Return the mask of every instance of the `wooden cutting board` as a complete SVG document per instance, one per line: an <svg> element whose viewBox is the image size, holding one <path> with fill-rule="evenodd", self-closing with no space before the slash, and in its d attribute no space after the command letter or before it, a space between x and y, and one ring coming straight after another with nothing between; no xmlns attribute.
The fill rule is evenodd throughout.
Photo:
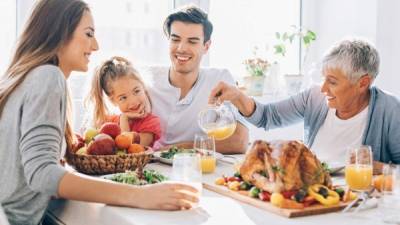
<svg viewBox="0 0 400 225"><path fill-rule="evenodd" d="M306 216L321 214L339 211L345 208L350 202L345 203L341 202L339 205L331 206L324 206L320 204L313 205L302 209L285 209L274 206L269 202L265 202L258 199L243 195L238 192L230 190L225 186L208 183L203 183L203 187L207 189L215 192L232 198L251 205L270 212L283 216L290 218Z"/></svg>

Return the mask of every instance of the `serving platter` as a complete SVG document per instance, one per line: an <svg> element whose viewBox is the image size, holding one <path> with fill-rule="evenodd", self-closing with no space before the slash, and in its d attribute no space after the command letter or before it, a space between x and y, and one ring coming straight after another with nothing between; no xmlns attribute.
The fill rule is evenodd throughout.
<svg viewBox="0 0 400 225"><path fill-rule="evenodd" d="M328 213L340 211L346 207L351 202L341 202L337 205L330 206L326 206L319 204L312 205L301 209L286 209L277 207L271 204L270 202L262 201L258 199L247 196L247 192L241 191L233 191L229 189L225 186L219 185L209 182L204 182L203 187L209 190L226 196L234 199L251 205L266 211L285 217L290 218L308 216Z"/></svg>

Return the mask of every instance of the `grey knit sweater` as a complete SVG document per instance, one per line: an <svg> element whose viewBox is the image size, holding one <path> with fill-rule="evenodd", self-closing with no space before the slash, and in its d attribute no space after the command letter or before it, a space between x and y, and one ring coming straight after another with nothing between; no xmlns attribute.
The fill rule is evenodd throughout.
<svg viewBox="0 0 400 225"><path fill-rule="evenodd" d="M50 65L44 65L36 68L29 73L24 80L9 97L0 119L0 202L11 224L37 224L41 221L51 196L57 195L58 185L66 171L59 163L64 132L66 113L66 81L64 75L58 67Z"/></svg>

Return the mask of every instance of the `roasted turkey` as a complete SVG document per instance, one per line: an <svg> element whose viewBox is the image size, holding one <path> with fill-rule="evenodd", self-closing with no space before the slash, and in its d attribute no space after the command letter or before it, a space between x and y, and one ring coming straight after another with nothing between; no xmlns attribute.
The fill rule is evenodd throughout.
<svg viewBox="0 0 400 225"><path fill-rule="evenodd" d="M263 190L270 192L295 191L313 184L323 184L331 187L331 179L329 174L324 168L321 163L311 151L302 143L298 141L283 141L279 140L269 142L257 140L253 144L251 148L248 152L244 161L240 168L240 173L244 181L246 181Z"/></svg>

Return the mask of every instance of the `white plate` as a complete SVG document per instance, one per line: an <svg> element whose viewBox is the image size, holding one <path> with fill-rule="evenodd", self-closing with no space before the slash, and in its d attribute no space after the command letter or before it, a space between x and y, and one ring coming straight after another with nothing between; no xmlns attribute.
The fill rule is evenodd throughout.
<svg viewBox="0 0 400 225"><path fill-rule="evenodd" d="M345 163L341 162L337 162L338 161L334 162L325 162L328 164L328 168L329 168L331 174L334 174L339 172L345 168Z"/></svg>
<svg viewBox="0 0 400 225"><path fill-rule="evenodd" d="M172 161L174 160L170 159L169 159L161 157L161 153L163 152L167 152L169 150L164 150L166 151L157 151L153 153L155 154L153 154L155 158L159 160L160 162L172 165ZM225 155L220 154L222 153L215 152L215 156L217 160L219 160L225 157L223 156Z"/></svg>
<svg viewBox="0 0 400 225"><path fill-rule="evenodd" d="M119 172L110 174L100 175L99 177L104 179L111 180L112 177L117 174L124 173L126 172Z"/></svg>
<svg viewBox="0 0 400 225"><path fill-rule="evenodd" d="M107 179L107 180L111 180L112 177L116 174L118 173L114 173L112 174L100 175L100 178Z"/></svg>

